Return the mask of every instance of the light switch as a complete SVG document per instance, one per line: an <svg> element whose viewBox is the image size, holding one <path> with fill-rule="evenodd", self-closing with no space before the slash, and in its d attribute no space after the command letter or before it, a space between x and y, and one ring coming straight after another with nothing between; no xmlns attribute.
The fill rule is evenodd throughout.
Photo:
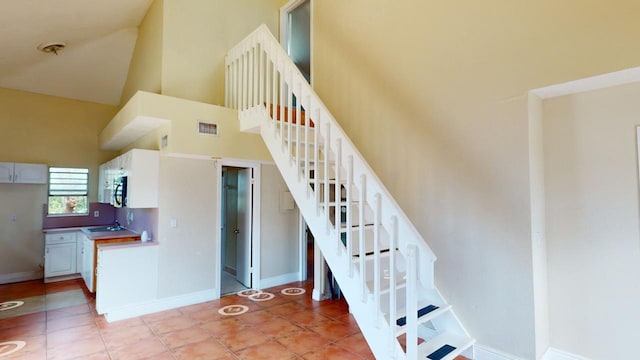
<svg viewBox="0 0 640 360"><path fill-rule="evenodd" d="M170 226L174 228L178 227L177 226L177 219L171 219L170 222Z"/></svg>

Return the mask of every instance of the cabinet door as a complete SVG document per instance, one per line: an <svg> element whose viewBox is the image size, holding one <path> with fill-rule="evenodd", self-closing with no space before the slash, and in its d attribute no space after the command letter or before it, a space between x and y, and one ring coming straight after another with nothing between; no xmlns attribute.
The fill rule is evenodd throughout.
<svg viewBox="0 0 640 360"><path fill-rule="evenodd" d="M85 284L87 288L90 292L93 292L93 278L94 266L93 262L94 258L94 244L92 240L87 237L83 235L83 261L81 274Z"/></svg>
<svg viewBox="0 0 640 360"><path fill-rule="evenodd" d="M46 246L45 257L45 277L49 277L72 274L76 272L76 242L66 243L48 245Z"/></svg>
<svg viewBox="0 0 640 360"><path fill-rule="evenodd" d="M80 232L77 233L76 242L76 273L81 273L83 267L83 263L84 259L83 257L84 235Z"/></svg>
<svg viewBox="0 0 640 360"><path fill-rule="evenodd" d="M127 206L131 208L154 208L158 207L159 162L159 151L134 149L128 153L130 156L128 187L127 193L128 201Z"/></svg>
<svg viewBox="0 0 640 360"><path fill-rule="evenodd" d="M13 182L14 167L14 163L10 163L0 162L0 183L9 183Z"/></svg>
<svg viewBox="0 0 640 360"><path fill-rule="evenodd" d="M47 166L42 164L30 164L16 163L14 169L14 183L37 184L47 184Z"/></svg>
<svg viewBox="0 0 640 360"><path fill-rule="evenodd" d="M105 174L106 164L103 164L99 166L98 187L98 194L97 198L99 203L104 203L104 190L106 178Z"/></svg>

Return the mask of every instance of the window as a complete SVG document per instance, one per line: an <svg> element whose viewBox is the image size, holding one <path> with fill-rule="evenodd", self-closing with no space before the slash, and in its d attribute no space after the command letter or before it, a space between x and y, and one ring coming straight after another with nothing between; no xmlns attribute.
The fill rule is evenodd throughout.
<svg viewBox="0 0 640 360"><path fill-rule="evenodd" d="M88 176L89 170L85 168L65 168L51 167L49 170L49 184L48 215L76 214L88 214Z"/></svg>

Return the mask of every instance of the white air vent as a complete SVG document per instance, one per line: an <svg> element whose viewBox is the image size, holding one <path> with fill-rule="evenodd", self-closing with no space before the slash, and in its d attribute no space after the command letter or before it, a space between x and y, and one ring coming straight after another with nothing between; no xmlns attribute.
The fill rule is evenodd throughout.
<svg viewBox="0 0 640 360"><path fill-rule="evenodd" d="M217 124L204 122L199 120L198 125L198 134L218 136L218 128Z"/></svg>

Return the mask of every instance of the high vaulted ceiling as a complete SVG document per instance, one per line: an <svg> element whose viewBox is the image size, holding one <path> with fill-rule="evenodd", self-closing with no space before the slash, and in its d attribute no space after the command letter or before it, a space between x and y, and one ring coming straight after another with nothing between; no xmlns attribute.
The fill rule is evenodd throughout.
<svg viewBox="0 0 640 360"><path fill-rule="evenodd" d="M126 79L130 62L137 37L137 28L153 0L0 0L0 87L106 104L118 105ZM65 42L67 47L57 55L37 50L38 45L52 42Z"/></svg>

